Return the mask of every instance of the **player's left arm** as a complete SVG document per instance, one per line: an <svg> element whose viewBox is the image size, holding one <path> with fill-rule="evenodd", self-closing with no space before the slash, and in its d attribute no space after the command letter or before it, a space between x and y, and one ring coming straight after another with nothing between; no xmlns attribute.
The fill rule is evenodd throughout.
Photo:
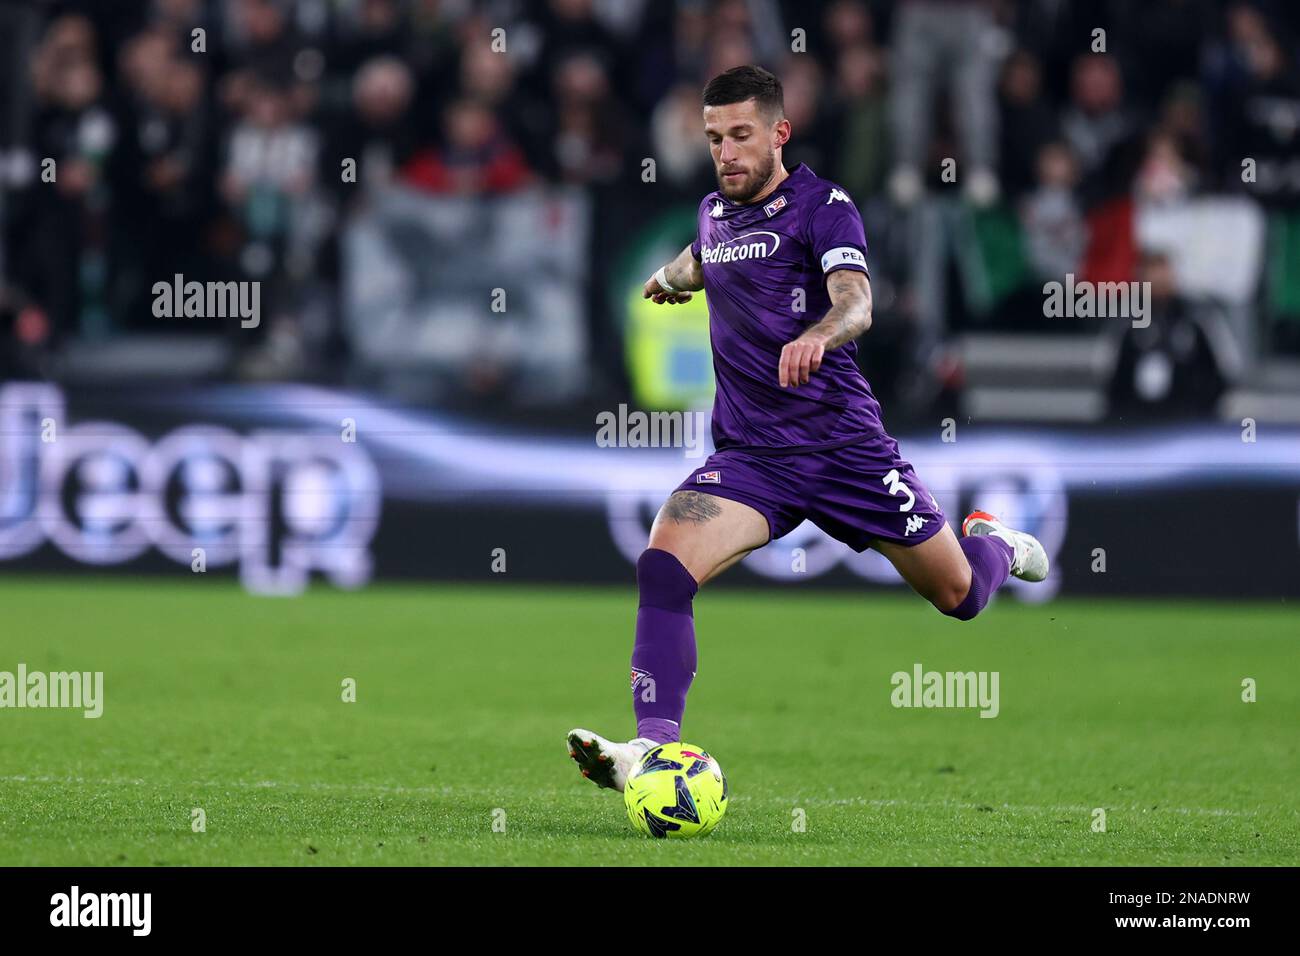
<svg viewBox="0 0 1300 956"><path fill-rule="evenodd" d="M779 364L779 383L781 387L796 387L809 381L809 376L818 370L826 351L842 346L870 328L872 316L872 297L869 279L865 272L847 268L831 271L826 277L826 286L832 305L824 317L797 338L783 347Z"/></svg>

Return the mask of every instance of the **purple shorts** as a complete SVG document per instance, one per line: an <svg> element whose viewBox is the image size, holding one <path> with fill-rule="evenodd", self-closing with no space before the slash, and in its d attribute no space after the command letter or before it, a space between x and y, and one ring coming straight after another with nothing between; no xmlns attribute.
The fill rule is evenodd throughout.
<svg viewBox="0 0 1300 956"><path fill-rule="evenodd" d="M675 490L702 492L747 504L767 518L771 541L789 533L805 519L860 553L878 539L911 547L926 540L942 529L946 519L936 500L917 477L911 465L896 455L883 460L860 444L833 449L776 456L750 454L737 450L716 451Z"/></svg>

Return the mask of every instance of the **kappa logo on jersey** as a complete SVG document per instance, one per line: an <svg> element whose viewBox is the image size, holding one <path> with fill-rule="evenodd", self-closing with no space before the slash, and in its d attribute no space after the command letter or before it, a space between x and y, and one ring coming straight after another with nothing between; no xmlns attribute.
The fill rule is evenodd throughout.
<svg viewBox="0 0 1300 956"><path fill-rule="evenodd" d="M768 218L773 216L787 205L787 200L785 196L781 196L764 206L764 210Z"/></svg>
<svg viewBox="0 0 1300 956"><path fill-rule="evenodd" d="M926 519L918 515L908 517L905 526L905 537L914 532L919 531L926 521Z"/></svg>
<svg viewBox="0 0 1300 956"><path fill-rule="evenodd" d="M776 252L779 247L781 239L779 234L769 231L756 231L737 236L713 246L701 247L701 264L722 264L738 261L763 258Z"/></svg>
<svg viewBox="0 0 1300 956"><path fill-rule="evenodd" d="M709 214L713 218L720 218L724 212L724 205L720 200L716 200Z"/></svg>
<svg viewBox="0 0 1300 956"><path fill-rule="evenodd" d="M696 480L697 483L706 483L721 484L721 474L719 470L697 473Z"/></svg>
<svg viewBox="0 0 1300 956"><path fill-rule="evenodd" d="M851 201L845 192L837 188L833 188L830 192L829 197L826 204L830 204L838 199L851 204Z"/></svg>

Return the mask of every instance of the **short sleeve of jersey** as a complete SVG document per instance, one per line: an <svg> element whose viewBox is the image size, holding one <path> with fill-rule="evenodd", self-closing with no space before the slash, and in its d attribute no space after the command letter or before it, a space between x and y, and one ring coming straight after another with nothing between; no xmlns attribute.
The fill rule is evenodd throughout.
<svg viewBox="0 0 1300 956"><path fill-rule="evenodd" d="M697 229L697 233L690 246L690 250L692 255L697 261L701 260L701 244Z"/></svg>
<svg viewBox="0 0 1300 956"><path fill-rule="evenodd" d="M806 226L807 240L812 254L819 263L821 272L825 274L839 268L850 268L869 274L866 262L866 243L864 229L859 211L847 194L836 188L831 188L809 215Z"/></svg>

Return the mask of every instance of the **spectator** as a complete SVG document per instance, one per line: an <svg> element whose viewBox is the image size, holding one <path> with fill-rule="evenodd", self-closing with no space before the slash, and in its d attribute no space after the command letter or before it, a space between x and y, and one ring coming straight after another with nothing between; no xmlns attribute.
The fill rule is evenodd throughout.
<svg viewBox="0 0 1300 956"><path fill-rule="evenodd" d="M1208 174L1212 168L1212 159L1206 136L1206 120L1202 108L1202 95L1199 86L1190 82L1178 82L1171 87L1161 107L1159 126L1175 139L1180 152L1199 174ZM1207 175L1200 175L1201 185L1206 185Z"/></svg>
<svg viewBox="0 0 1300 956"><path fill-rule="evenodd" d="M1017 50L1008 58L1003 67L1000 84L1000 167L1002 184L1011 196L1020 196L1033 187L1035 181L1041 182L1039 164L1041 148L1059 136L1059 126L1053 109L1043 94L1039 61L1027 50Z"/></svg>
<svg viewBox="0 0 1300 956"><path fill-rule="evenodd" d="M1225 181L1235 185L1242 183L1243 159L1254 160L1255 180L1248 190L1270 205L1293 207L1300 204L1300 77L1296 70L1294 53L1290 57L1277 36L1259 12L1240 4L1230 13L1231 49L1237 69L1229 73L1219 133Z"/></svg>
<svg viewBox="0 0 1300 956"><path fill-rule="evenodd" d="M792 53L779 69L784 87L785 113L795 133L784 151L789 167L803 161L816 171L827 170L827 176L834 151L834 143L840 131L831 127L824 111L826 100L822 92L824 84L820 68L814 58Z"/></svg>
<svg viewBox="0 0 1300 956"><path fill-rule="evenodd" d="M1132 133L1135 123L1123 102L1123 81L1118 64L1111 56L1103 54L1087 54L1076 59L1073 66L1071 89L1071 102L1065 113L1062 124L1065 137L1077 157L1084 175L1100 171L1113 148Z"/></svg>
<svg viewBox="0 0 1300 956"><path fill-rule="evenodd" d="M1111 413L1127 420L1178 417L1204 417L1212 414L1226 384L1204 331L1196 320L1190 302L1178 292L1171 262L1162 254L1148 252L1141 257L1139 279L1150 287L1150 324L1142 328L1126 327L1109 393Z"/></svg>
<svg viewBox="0 0 1300 956"><path fill-rule="evenodd" d="M102 315L104 256L102 224L109 198L104 170L118 137L104 94L104 79L96 55L97 36L89 21L76 15L54 20L33 59L32 80L38 103L34 140L36 155L54 161L41 172L55 177L52 184L34 185L33 230L20 253L20 268L37 300L45 306L54 338L76 327L85 332L94 331L83 322L89 314ZM82 282L87 275L100 277L94 287Z"/></svg>
<svg viewBox="0 0 1300 956"><path fill-rule="evenodd" d="M1141 202L1162 204L1178 202L1187 199L1195 185L1194 171L1182 156L1176 139L1166 131L1158 130L1149 139L1144 157L1135 182L1135 197Z"/></svg>
<svg viewBox="0 0 1300 956"><path fill-rule="evenodd" d="M710 52L714 38L706 8L699 4L684 3L677 6L672 31L674 39L674 63L676 76L688 78L698 86L702 86L701 78L714 75L708 72Z"/></svg>
<svg viewBox="0 0 1300 956"><path fill-rule="evenodd" d="M620 41L594 14L592 0L548 0L536 13L536 23L541 36L540 49L530 77L535 89L546 89L566 62L576 57L605 58L609 67L602 63L602 70L617 70L630 59L623 54ZM619 73L613 85L619 89L629 88L630 78Z"/></svg>
<svg viewBox="0 0 1300 956"><path fill-rule="evenodd" d="M684 192L710 191L716 187L712 163L701 129L702 106L699 88L694 83L680 83L657 106L651 118L653 154L657 164L657 178L678 187Z"/></svg>
<svg viewBox="0 0 1300 956"><path fill-rule="evenodd" d="M884 87L884 63L879 50L864 44L843 49L837 62L831 113L837 117L834 124L838 146L835 150L830 175L862 203L882 188L888 165L889 149L889 129L887 99Z"/></svg>
<svg viewBox="0 0 1300 956"><path fill-rule="evenodd" d="M1021 219L1030 267L1039 281L1064 281L1065 276L1078 270L1086 244L1087 232L1082 213L1074 193L1078 178L1077 164L1068 147L1059 141L1042 146L1037 155L1037 188L1024 200L1021 210Z"/></svg>
<svg viewBox="0 0 1300 956"><path fill-rule="evenodd" d="M221 180L222 194L231 207L237 210L251 232L262 236L281 233L288 229L287 207L293 200L305 196L313 185L318 146L316 133L294 115L289 90L267 79L260 79L252 86L245 114L232 130Z"/></svg>
<svg viewBox="0 0 1300 956"><path fill-rule="evenodd" d="M266 88L267 82L287 88L293 78L293 63L298 46L284 9L276 0L234 0L230 8L233 14L233 27L224 58L221 94L222 104L231 115L238 116L246 111L254 94Z"/></svg>
<svg viewBox="0 0 1300 956"><path fill-rule="evenodd" d="M874 21L869 10L863 0L832 0L823 17L824 31L834 48L833 56L837 61L849 51L875 47L876 42Z"/></svg>
<svg viewBox="0 0 1300 956"><path fill-rule="evenodd" d="M557 122L553 154L560 177L565 181L584 183L608 183L626 174L625 156L631 135L623 109L612 91L609 77L598 57L584 53L577 53L560 62L555 69L552 86Z"/></svg>
<svg viewBox="0 0 1300 956"><path fill-rule="evenodd" d="M926 178L925 166L931 143L935 96L938 84L946 81L957 123L961 155L957 157L966 196L978 204L991 203L1000 192L996 174L997 142L995 27L990 7L982 0L949 3L942 0L902 0L894 21L892 108L897 163L889 184L895 201L906 206L919 197Z"/></svg>
<svg viewBox="0 0 1300 956"><path fill-rule="evenodd" d="M397 178L399 169L412 159L424 144L417 125L410 113L415 93L415 80L409 67L400 58L384 55L368 61L356 72L351 91L351 110L337 123L322 165L324 181L334 183L342 196L350 196L357 190L339 174L344 160L353 159L357 164L357 182L365 190L390 183Z"/></svg>
<svg viewBox="0 0 1300 956"><path fill-rule="evenodd" d="M203 235L193 225L212 216L213 140L205 98L205 76L195 60L178 60L171 55L172 44L162 32L144 32L130 45L121 65L130 97L118 106L121 140L112 160L113 216L116 304L119 313L144 323L151 314L145 302L153 282L175 273L196 274L206 271L201 263Z"/></svg>
<svg viewBox="0 0 1300 956"><path fill-rule="evenodd" d="M487 42L477 42L465 47L461 56L459 72L460 93L475 99L492 109L510 137L522 150L530 167L551 172L549 150L553 118L548 104L531 91L519 88L515 63L510 57L493 51Z"/></svg>
<svg viewBox="0 0 1300 956"><path fill-rule="evenodd" d="M473 99L457 99L448 106L444 115L445 145L426 149L413 158L402 171L403 177L410 184L433 192L471 195L512 191L527 185L534 178L517 146L508 139L495 116L485 104Z"/></svg>

